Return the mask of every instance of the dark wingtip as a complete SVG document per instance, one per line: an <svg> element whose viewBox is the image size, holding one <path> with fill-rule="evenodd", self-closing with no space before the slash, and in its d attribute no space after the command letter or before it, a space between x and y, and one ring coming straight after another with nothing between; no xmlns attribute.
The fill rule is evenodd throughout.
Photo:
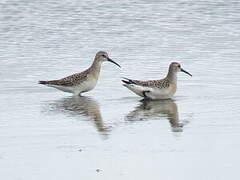
<svg viewBox="0 0 240 180"><path fill-rule="evenodd" d="M123 77L121 77L125 80L122 80L123 83L128 84L136 84L133 80Z"/></svg>
<svg viewBox="0 0 240 180"><path fill-rule="evenodd" d="M130 84L130 82L125 80L122 80L122 82L126 84Z"/></svg>
<svg viewBox="0 0 240 180"><path fill-rule="evenodd" d="M37 83L42 84L47 84L47 81L40 81Z"/></svg>
<svg viewBox="0 0 240 180"><path fill-rule="evenodd" d="M121 78L129 81L130 79L125 77L121 77Z"/></svg>

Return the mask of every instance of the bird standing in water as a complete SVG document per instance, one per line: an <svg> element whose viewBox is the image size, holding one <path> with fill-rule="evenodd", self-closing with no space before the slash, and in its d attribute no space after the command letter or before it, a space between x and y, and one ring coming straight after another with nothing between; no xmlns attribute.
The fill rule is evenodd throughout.
<svg viewBox="0 0 240 180"><path fill-rule="evenodd" d="M108 61L113 63L120 67L122 67L120 65L111 59L109 57L107 53L103 51L99 51L96 55L92 64L89 68L82 72L71 75L58 80L43 81L39 81L39 84L47 85L48 86L53 87L62 91L72 93L75 95L81 95L81 93L87 92L91 90L96 86L100 72L102 62Z"/></svg>
<svg viewBox="0 0 240 180"><path fill-rule="evenodd" d="M168 73L166 77L164 79L158 80L152 80L146 81L134 80L126 78L125 78L121 81L125 84L122 85L128 88L128 89L132 91L136 94L142 97L149 99L170 99L175 93L177 89L177 73L179 72L183 72L191 76L193 76L191 74L183 69L182 69L180 64L176 62L172 62L169 67Z"/></svg>

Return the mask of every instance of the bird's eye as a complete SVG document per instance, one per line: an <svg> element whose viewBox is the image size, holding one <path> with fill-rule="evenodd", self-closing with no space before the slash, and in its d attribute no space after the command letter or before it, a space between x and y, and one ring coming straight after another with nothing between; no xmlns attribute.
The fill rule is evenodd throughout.
<svg viewBox="0 0 240 180"><path fill-rule="evenodd" d="M107 56L103 54L102 56L105 57Z"/></svg>
<svg viewBox="0 0 240 180"><path fill-rule="evenodd" d="M177 66L180 68L180 65Z"/></svg>

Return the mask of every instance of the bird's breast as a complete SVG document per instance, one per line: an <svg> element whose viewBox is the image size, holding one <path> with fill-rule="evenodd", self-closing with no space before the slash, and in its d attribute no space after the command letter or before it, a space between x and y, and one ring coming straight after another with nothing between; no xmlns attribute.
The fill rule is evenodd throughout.
<svg viewBox="0 0 240 180"><path fill-rule="evenodd" d="M91 90L96 86L97 82L98 79L94 77L89 77L89 79L83 83L84 88L83 89L84 91L88 91Z"/></svg>
<svg viewBox="0 0 240 180"><path fill-rule="evenodd" d="M155 88L149 93L148 94L149 98L154 99L166 99L173 98L171 97L175 94L176 90L176 85L174 84L169 84L171 85L167 88L163 88L159 89L160 88Z"/></svg>
<svg viewBox="0 0 240 180"><path fill-rule="evenodd" d="M177 89L177 88L176 84L171 84L168 91L170 92L168 92L170 96L171 94L171 96L175 94Z"/></svg>

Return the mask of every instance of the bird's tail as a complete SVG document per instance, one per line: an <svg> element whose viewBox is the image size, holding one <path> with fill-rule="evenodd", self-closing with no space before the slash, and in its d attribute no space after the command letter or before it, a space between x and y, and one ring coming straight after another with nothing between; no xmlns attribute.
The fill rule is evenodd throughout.
<svg viewBox="0 0 240 180"><path fill-rule="evenodd" d="M133 82L133 80L123 77L121 78L123 78L122 82L126 84L135 84L137 83Z"/></svg>
<svg viewBox="0 0 240 180"><path fill-rule="evenodd" d="M48 81L40 81L37 83L45 85L46 84L48 84Z"/></svg>
<svg viewBox="0 0 240 180"><path fill-rule="evenodd" d="M142 97L144 97L144 93L143 92L145 91L144 87L137 85L134 80L133 80L123 77L122 82L123 82L123 86L127 87L127 88L136 94Z"/></svg>

